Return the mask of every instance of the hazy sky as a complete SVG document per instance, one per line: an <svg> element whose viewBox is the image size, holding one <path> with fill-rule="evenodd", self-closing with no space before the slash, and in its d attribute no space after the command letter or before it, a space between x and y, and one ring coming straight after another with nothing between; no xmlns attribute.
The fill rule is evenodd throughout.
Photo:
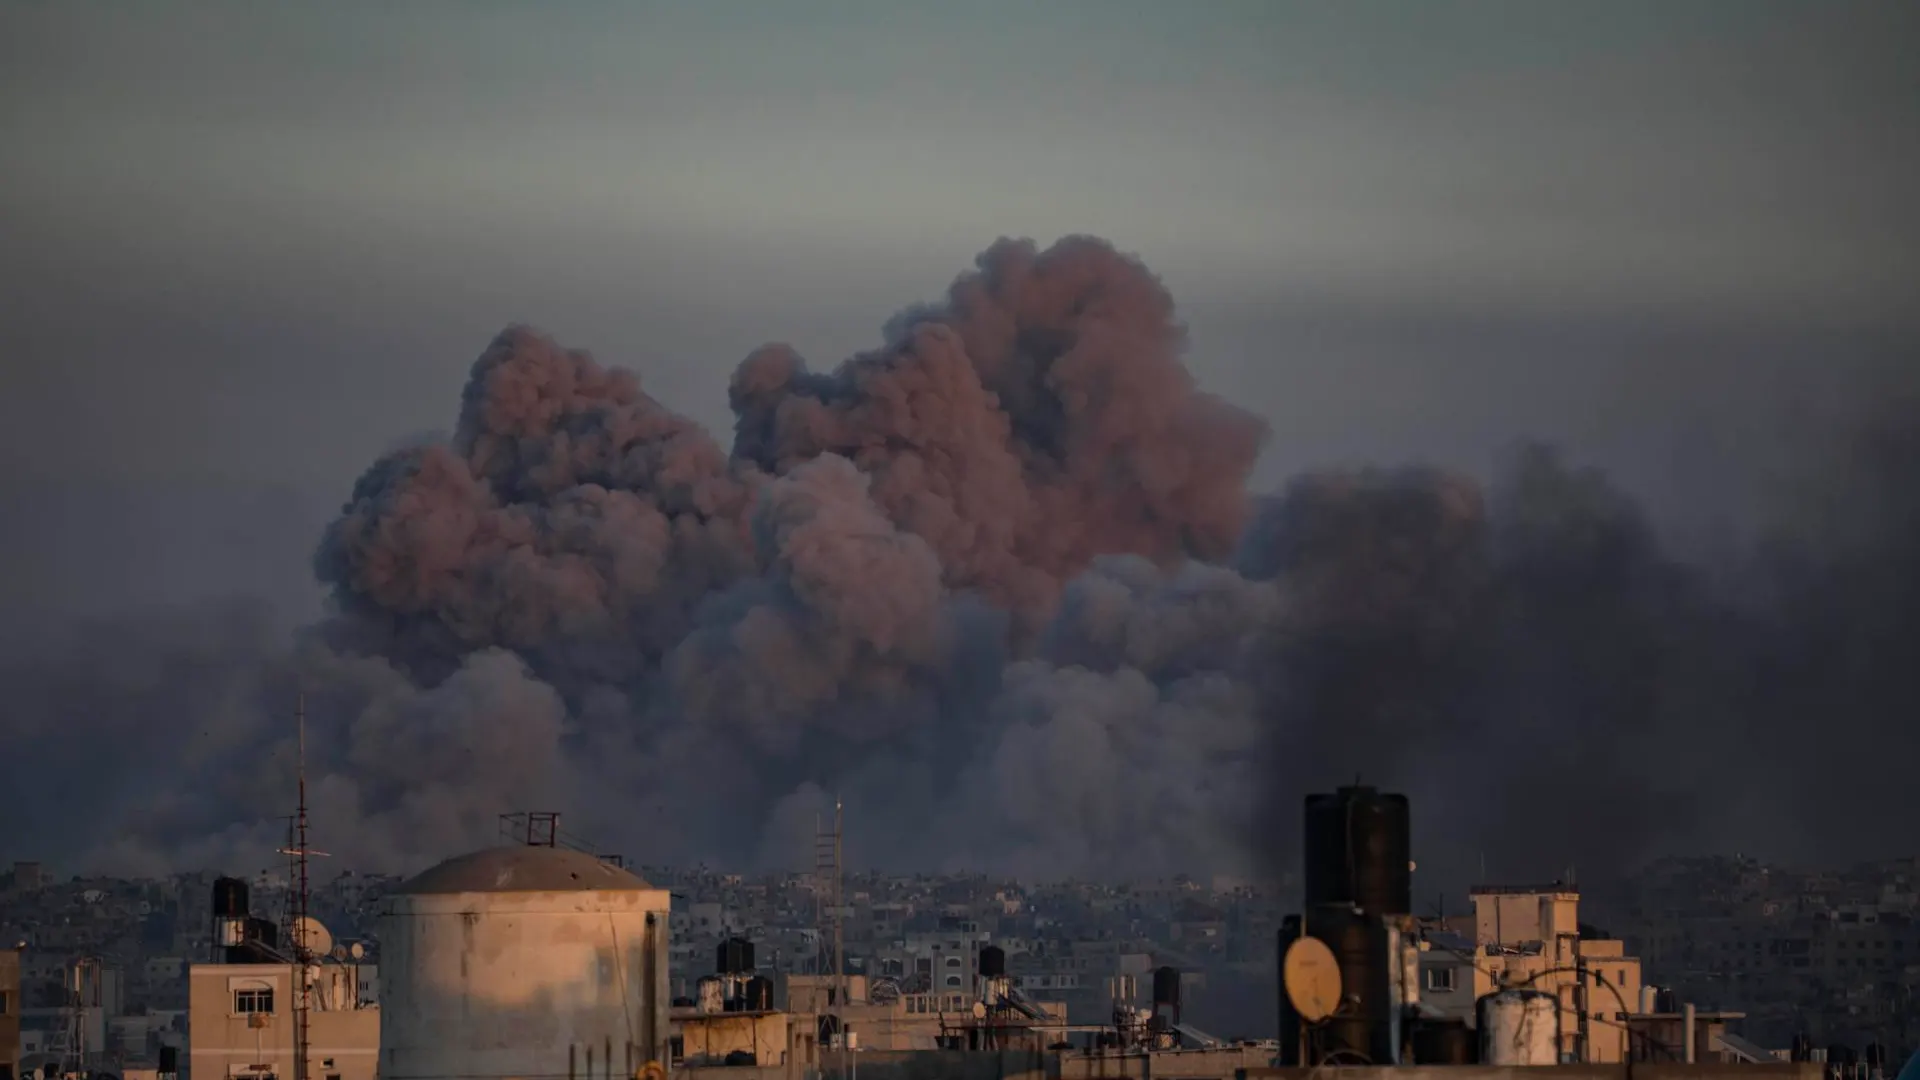
<svg viewBox="0 0 1920 1080"><path fill-rule="evenodd" d="M303 612L312 602L306 559L318 529L365 463L395 441L450 424L465 368L497 328L520 319L641 372L654 394L724 429L726 376L751 347L788 339L821 364L871 343L892 310L936 293L996 236L1095 232L1144 257L1186 307L1198 377L1274 423L1263 483L1318 462L1430 457L1476 468L1518 435L1546 436L1611 466L1662 511L1693 526L1736 515L1790 467L1809 421L1843 416L1865 387L1918 368L1920 5L1832 3L1131 3L4 4L0 9L0 414L1 603L28 615L247 590Z"/></svg>

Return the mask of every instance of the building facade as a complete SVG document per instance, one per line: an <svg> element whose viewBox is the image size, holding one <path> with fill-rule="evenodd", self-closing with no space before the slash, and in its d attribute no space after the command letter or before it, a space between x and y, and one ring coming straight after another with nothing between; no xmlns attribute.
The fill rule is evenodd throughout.
<svg viewBox="0 0 1920 1080"><path fill-rule="evenodd" d="M294 1074L294 966L283 964L195 964L189 970L189 1063L193 1080L289 1080ZM310 995L307 1059L311 1080L374 1080L378 1058L381 1013L366 1001L360 987L376 975L370 966L343 964L318 965Z"/></svg>
<svg viewBox="0 0 1920 1080"><path fill-rule="evenodd" d="M1629 1017L1639 1012L1643 981L1639 958L1626 955L1623 941L1581 935L1578 891L1558 886L1484 887L1473 889L1473 941L1443 932L1432 934L1420 958L1421 1000L1427 1007L1472 1021L1476 1002L1483 996L1508 987L1548 992L1559 1000L1559 1038L1563 1055L1583 1055L1588 1062L1606 1063L1627 1061L1630 1044Z"/></svg>
<svg viewBox="0 0 1920 1080"><path fill-rule="evenodd" d="M0 948L0 1080L14 1080L21 1075L20 1060L22 1055L20 1015L22 1010L21 993L21 971L22 951L15 948Z"/></svg>

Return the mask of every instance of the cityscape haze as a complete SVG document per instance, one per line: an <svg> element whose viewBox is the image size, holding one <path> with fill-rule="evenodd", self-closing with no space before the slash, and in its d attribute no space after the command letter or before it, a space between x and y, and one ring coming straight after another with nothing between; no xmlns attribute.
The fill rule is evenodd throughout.
<svg viewBox="0 0 1920 1080"><path fill-rule="evenodd" d="M1920 292L1918 8L1896 3L1135 4L722 6L591 2L569 5L10 5L0 9L1 320L0 468L0 861L59 870L7 900L41 921L69 882L132 882L183 910L204 872L254 874L284 845L297 772L329 870L387 884L497 840L502 813L555 810L596 845L763 917L816 861L820 822L844 809L844 861L866 881L873 958L885 953L886 903L1053 910L1209 969L1222 1017L1271 1038L1274 934L1300 887L1302 800L1359 780L1410 799L1418 915L1466 912L1476 885L1573 889L1665 984L1768 1015L1768 1037L1792 1038L1797 990L1715 984L1671 920L1683 882L1704 881L1711 941L1826 940L1797 922L1871 910L1907 943L1920 785ZM1887 987L1920 983L1888 954Z"/></svg>

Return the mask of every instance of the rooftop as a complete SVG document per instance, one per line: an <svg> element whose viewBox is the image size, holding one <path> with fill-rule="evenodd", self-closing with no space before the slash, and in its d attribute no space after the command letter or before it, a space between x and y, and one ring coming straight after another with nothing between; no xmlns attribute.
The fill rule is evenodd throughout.
<svg viewBox="0 0 1920 1080"><path fill-rule="evenodd" d="M429 894L647 890L653 887L636 875L590 854L560 847L516 845L486 849L449 859L403 883L396 892L416 895Z"/></svg>
<svg viewBox="0 0 1920 1080"><path fill-rule="evenodd" d="M1477 885L1470 888L1469 892L1470 896L1486 895L1561 895L1578 896L1579 890L1574 885L1559 882L1530 885Z"/></svg>

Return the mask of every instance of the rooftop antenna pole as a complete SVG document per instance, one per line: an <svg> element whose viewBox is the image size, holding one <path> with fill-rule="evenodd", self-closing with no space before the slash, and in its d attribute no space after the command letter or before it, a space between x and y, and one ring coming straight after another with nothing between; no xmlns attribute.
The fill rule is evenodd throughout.
<svg viewBox="0 0 1920 1080"><path fill-rule="evenodd" d="M310 882L309 877L309 857L328 854L310 849L305 774L305 724L304 691L297 698L296 716L297 732L297 808L292 823L289 847L283 851L293 862L293 903L292 934L294 991L294 1045L293 1080L309 1080L311 985L310 973L316 957L309 943Z"/></svg>
<svg viewBox="0 0 1920 1080"><path fill-rule="evenodd" d="M305 776L305 727L304 692L297 697L296 717L298 750L295 855L297 870L294 951L297 970L296 975L294 1080L309 1080L310 989L307 970L313 960L309 946L307 920L309 915L310 895L308 856L308 825Z"/></svg>
<svg viewBox="0 0 1920 1080"><path fill-rule="evenodd" d="M833 817L830 829L817 816L815 844L816 895L821 901L821 931L830 931L830 940L819 941L819 952L831 954L820 958L832 965L825 984L828 993L834 1036L840 1040L843 1070L852 1066L846 1045L845 1008L847 997L847 985L844 972L842 901L843 854L842 841L843 802L836 792Z"/></svg>
<svg viewBox="0 0 1920 1080"><path fill-rule="evenodd" d="M833 939L834 983L836 990L836 1000L844 1005L846 998L846 986L843 956L843 906L842 897L844 870L843 861L842 803L840 796L836 794L835 812L833 834L833 874L832 897L834 906L832 927Z"/></svg>

